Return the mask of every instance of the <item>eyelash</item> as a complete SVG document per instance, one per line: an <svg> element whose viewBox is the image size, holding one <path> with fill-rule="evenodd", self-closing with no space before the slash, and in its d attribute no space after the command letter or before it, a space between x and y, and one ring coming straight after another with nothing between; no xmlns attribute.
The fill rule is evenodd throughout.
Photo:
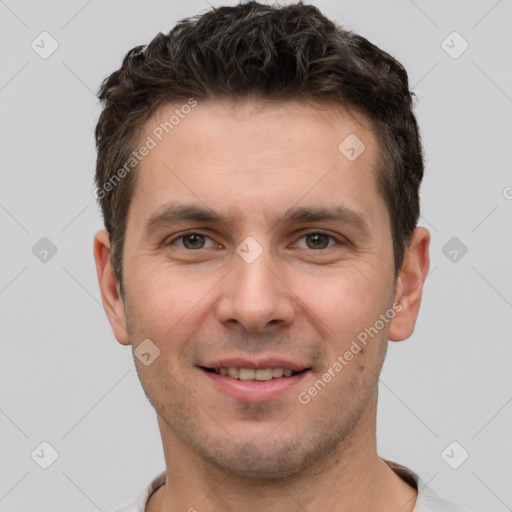
<svg viewBox="0 0 512 512"><path fill-rule="evenodd" d="M339 244L346 244L343 240L332 235L324 231L318 230L313 230L302 234L299 240L309 235L324 235L335 241ZM212 239L207 235L194 230L190 230L182 233L174 238L168 242L165 242L165 246L174 245L174 241L185 238L185 237L193 234L203 236ZM185 247L179 247L186 250L192 252L198 251L205 248L193 249L188 249ZM333 246L321 249L318 249L318 251L324 251L333 247ZM309 249L314 251L316 249Z"/></svg>

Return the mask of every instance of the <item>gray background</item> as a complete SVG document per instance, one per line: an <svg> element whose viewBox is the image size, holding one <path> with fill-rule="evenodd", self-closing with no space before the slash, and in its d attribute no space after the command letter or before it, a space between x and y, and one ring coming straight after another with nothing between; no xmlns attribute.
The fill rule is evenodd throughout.
<svg viewBox="0 0 512 512"><path fill-rule="evenodd" d="M110 510L133 496L165 466L155 414L140 388L129 348L116 343L102 309L92 254L92 237L103 226L92 194L95 157L93 130L100 110L94 93L103 78L120 66L123 56L132 46L148 43L158 31L168 31L178 19L207 10L207 1L28 1L0 0L0 225L2 231L0 261L1 354L0 363L0 511ZM427 170L422 192L422 224L432 231L431 267L416 332L409 341L391 344L381 381L378 432L380 455L412 467L436 492L475 511L512 511L512 265L511 219L512 209L512 1L347 1L321 0L312 2L335 20L363 35L398 58L409 71L411 87L418 96L417 114L424 139ZM42 31L48 31L60 46L45 60L30 47ZM38 465L49 461L50 450L38 446L46 440L60 455L47 470ZM47 236L58 251L44 256L37 242ZM450 467L461 462L465 449L470 456L457 470ZM451 32L457 31L470 47L459 56L464 41ZM457 245L444 247L453 236ZM462 256L461 243L469 250Z"/></svg>

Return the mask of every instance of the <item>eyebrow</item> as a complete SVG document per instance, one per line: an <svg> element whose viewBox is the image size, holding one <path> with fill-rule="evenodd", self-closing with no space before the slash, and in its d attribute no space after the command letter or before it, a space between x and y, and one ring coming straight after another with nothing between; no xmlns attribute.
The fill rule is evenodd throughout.
<svg viewBox="0 0 512 512"><path fill-rule="evenodd" d="M298 224L310 222L331 221L338 222L353 227L365 235L370 234L370 227L367 217L361 213L341 205L337 205L333 207L290 207L276 220L275 224ZM144 231L149 234L161 228L183 221L213 224L221 224L230 225L236 223L234 219L206 207L194 204L184 204L168 203L149 217L144 227Z"/></svg>

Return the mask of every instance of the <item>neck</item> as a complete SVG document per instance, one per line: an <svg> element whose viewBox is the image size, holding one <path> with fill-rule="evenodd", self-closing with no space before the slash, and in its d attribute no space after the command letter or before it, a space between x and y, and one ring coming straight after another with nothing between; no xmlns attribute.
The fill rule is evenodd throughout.
<svg viewBox="0 0 512 512"><path fill-rule="evenodd" d="M243 477L234 473L228 473L202 460L176 438L173 432L159 418L167 469L166 484L159 489L149 501L146 512L175 512L179 511L222 512L237 512L242 509L246 512L283 512L299 510L349 512L378 509L383 512L411 512L414 507L417 492L400 478L376 453L375 411L370 418L361 418L360 424L371 425L366 429L357 428L331 453L292 477L268 480Z"/></svg>

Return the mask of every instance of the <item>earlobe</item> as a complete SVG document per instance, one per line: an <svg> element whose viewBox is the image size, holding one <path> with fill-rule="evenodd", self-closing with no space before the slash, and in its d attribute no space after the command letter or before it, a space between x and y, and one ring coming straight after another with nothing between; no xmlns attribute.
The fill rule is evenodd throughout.
<svg viewBox="0 0 512 512"><path fill-rule="evenodd" d="M401 309L397 313L390 324L389 337L390 341L401 341L410 337L413 333L421 302L423 287L429 268L429 252L430 234L426 228L418 227L415 230L410 244L406 251L403 264L396 284L395 299L395 303L400 303Z"/></svg>
<svg viewBox="0 0 512 512"><path fill-rule="evenodd" d="M116 338L119 343L127 346L130 342L126 327L126 322L124 304L120 291L120 284L111 265L110 250L110 238L107 230L99 230L94 237L94 257L96 266L98 282L100 289L103 306L109 322Z"/></svg>

